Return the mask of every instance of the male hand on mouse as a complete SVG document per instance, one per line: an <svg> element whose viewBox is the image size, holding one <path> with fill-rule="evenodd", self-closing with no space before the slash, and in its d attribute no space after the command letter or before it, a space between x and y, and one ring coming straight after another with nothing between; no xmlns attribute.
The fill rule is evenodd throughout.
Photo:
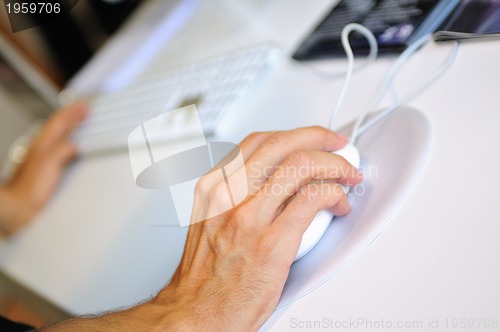
<svg viewBox="0 0 500 332"><path fill-rule="evenodd" d="M240 145L245 161L246 174L250 195L234 209L200 223L191 224L183 258L169 286L159 293L154 302L169 306L169 321L191 330L257 330L271 314L278 302L290 269L298 250L303 234L318 211L329 208L337 217L350 211L349 204L341 184L348 186L358 184L362 178L359 172L343 158L330 152L344 147L348 141L345 137L321 127L311 127L282 132L256 133L246 138ZM226 186L224 182L217 183L208 177L198 183L193 213L210 210L210 205L224 204L223 199ZM239 178L233 174L229 180Z"/></svg>
<svg viewBox="0 0 500 332"><path fill-rule="evenodd" d="M201 178L196 188L192 218L182 259L169 284L151 300L129 309L92 318L76 318L50 327L42 331L72 331L76 330L123 331L255 331L268 319L277 305L290 269L298 250L303 234L319 210L329 209L337 216L349 213L350 207L341 185L354 185L360 183L362 178L359 172L342 157L329 152L343 148L347 142L346 138L321 127L309 127L282 132L256 133L247 137L240 145L245 162L244 167L227 174L227 180L217 176L218 172L209 173ZM238 196L238 188L248 195L238 206L201 222L195 222L227 205L229 187L233 195Z"/></svg>
<svg viewBox="0 0 500 332"><path fill-rule="evenodd" d="M70 140L71 133L83 120L88 112L85 105L76 103L55 113L49 119L33 142L28 151L25 160L18 168L9 182L4 186L0 188L0 231L7 235L14 233L30 220L47 202L55 189L65 164L76 156L77 150L75 146Z"/></svg>

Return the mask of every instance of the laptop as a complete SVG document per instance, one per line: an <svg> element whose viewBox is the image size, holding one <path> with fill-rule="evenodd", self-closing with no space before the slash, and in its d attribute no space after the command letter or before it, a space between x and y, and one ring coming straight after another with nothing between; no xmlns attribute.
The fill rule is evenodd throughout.
<svg viewBox="0 0 500 332"><path fill-rule="evenodd" d="M341 43L341 32L343 27L349 23L355 22L364 25L374 33L379 46L379 54L399 54L408 46L423 36L436 30L459 4L461 0L417 0L411 1L389 0L343 0L336 4L332 9L304 40L293 56L295 60L303 61L314 60L319 58L344 57L345 53ZM350 38L354 54L359 55L364 55L368 54L370 47L367 41L362 35L354 33Z"/></svg>
<svg viewBox="0 0 500 332"><path fill-rule="evenodd" d="M0 35L0 55L28 84L32 86L51 107L55 108L66 101L60 99L70 95L80 97L91 96L108 91L121 89L135 79L150 61L179 31L190 19L198 7L199 0L150 0L141 2L131 13L116 32L111 36L106 41L78 71L67 80L62 90L48 78L35 66L6 38Z"/></svg>

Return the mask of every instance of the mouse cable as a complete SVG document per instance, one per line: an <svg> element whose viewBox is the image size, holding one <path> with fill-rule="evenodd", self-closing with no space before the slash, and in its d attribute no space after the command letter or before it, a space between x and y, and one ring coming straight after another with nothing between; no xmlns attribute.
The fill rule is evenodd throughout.
<svg viewBox="0 0 500 332"><path fill-rule="evenodd" d="M457 42L447 58L436 70L412 91L402 98L398 100L393 84L395 78L400 70L415 53L432 39L432 34L427 34L416 41L406 48L404 52L400 55L389 69L386 74L380 89L373 102L360 115L357 119L351 134L350 141L353 145L360 135L394 111L403 104L408 102L424 91L446 72L446 71L454 62L458 53L459 47L459 43ZM328 124L328 128L331 129L344 98L353 73L354 55L350 44L349 37L350 33L355 31L366 37L370 44L371 49L369 54L372 54L374 47L378 50L378 46L375 37L371 31L362 25L356 23L352 23L345 26L342 31L341 37L342 45L346 53L348 64L344 82L338 99L336 105L331 114ZM389 92L393 100L393 104L383 109L373 118L367 123L363 125L364 120L370 111L374 110L388 92Z"/></svg>
<svg viewBox="0 0 500 332"><path fill-rule="evenodd" d="M412 91L402 98L395 101L392 105L382 109L371 119L361 126L362 123L367 114L362 115L364 118L359 117L358 120L361 119L357 128L354 128L350 138L350 141L354 143L358 137L368 130L374 125L389 115L401 106L415 98L436 82L439 77L440 77L449 69L456 59L459 49L459 42L455 40L455 45L446 60L426 79Z"/></svg>
<svg viewBox="0 0 500 332"><path fill-rule="evenodd" d="M456 59L459 49L459 43L457 42L444 62L433 72L414 89L402 98L397 99L393 86L394 80L400 70L413 55L422 47L432 40L432 33L422 37L412 44L399 56L394 64L390 68L385 76L383 83L376 98L375 98L370 107L366 108L358 118L354 126L350 139L353 144L359 136L381 120L386 117L402 105L412 100L428 88L449 69ZM393 104L383 109L365 124L362 125L368 113L376 108L388 91L391 92L394 101Z"/></svg>
<svg viewBox="0 0 500 332"><path fill-rule="evenodd" d="M337 114L344 99L346 92L351 80L352 75L354 71L354 54L349 39L349 35L354 31L355 31L363 35L369 42L370 48L369 58L373 58L373 60L377 59L378 49L378 45L375 37L369 29L362 25L355 23L350 23L344 27L341 33L341 41L347 57L348 65L346 72L344 73L345 77L336 105L330 116L327 128L331 128L335 120ZM364 64L357 68L358 69L369 64L373 61L367 60Z"/></svg>
<svg viewBox="0 0 500 332"><path fill-rule="evenodd" d="M374 35L365 27L359 24L355 23L350 23L343 28L351 27L352 31L356 31L359 33L363 33L359 31L366 29L370 32L362 34L368 39L369 46L369 52L364 62L356 67L352 69L351 75L365 68L374 62L378 57L378 44L376 39ZM301 65L298 68L306 69L310 72L324 79L334 79L347 76L347 71L333 72L329 72L325 70L320 69L313 65L295 60L295 61ZM346 42L342 41L342 45L344 49L346 49L345 43Z"/></svg>

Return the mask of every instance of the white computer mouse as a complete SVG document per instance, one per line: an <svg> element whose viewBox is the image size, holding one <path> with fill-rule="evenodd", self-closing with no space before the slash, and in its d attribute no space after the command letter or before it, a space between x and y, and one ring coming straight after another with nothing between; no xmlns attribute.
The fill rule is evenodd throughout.
<svg viewBox="0 0 500 332"><path fill-rule="evenodd" d="M299 248L298 252L294 261L298 260L308 253L320 240L326 231L334 216L329 210L320 210L317 214L303 235L301 244ZM343 148L332 153L343 156L350 164L359 169L360 165L360 157L359 152L355 146L351 144L348 144ZM346 186L342 186L346 195L350 188Z"/></svg>

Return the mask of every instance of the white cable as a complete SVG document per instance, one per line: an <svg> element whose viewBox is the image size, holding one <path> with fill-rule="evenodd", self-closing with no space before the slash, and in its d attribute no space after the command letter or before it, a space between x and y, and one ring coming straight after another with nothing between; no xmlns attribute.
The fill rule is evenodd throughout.
<svg viewBox="0 0 500 332"><path fill-rule="evenodd" d="M395 62L389 69L384 78L382 85L373 101L360 115L356 121L349 141L354 144L359 136L369 129L374 125L389 115L402 105L416 97L435 82L440 77L445 73L454 62L457 56L459 48L459 43L457 42L447 58L432 74L409 93L399 99L393 85L393 81L400 70L403 66L417 51L431 40L433 34L427 34L413 43L399 56ZM376 39L372 32L362 25L356 23L352 23L345 26L342 31L341 36L342 45L346 53L348 64L344 82L338 99L335 107L331 114L327 127L331 129L344 98L354 70L354 55L349 40L349 36L351 32L356 31L366 37L370 45L370 53L369 58L376 58L378 51L378 47ZM391 93L392 105L383 109L371 119L364 124L363 123L366 117L371 111L375 109L387 93ZM371 60L363 64L363 66L371 63Z"/></svg>
<svg viewBox="0 0 500 332"><path fill-rule="evenodd" d="M395 62L389 69L385 76L382 84L376 96L369 107L364 110L357 119L354 126L350 139L351 143L354 143L358 135L359 128L367 115L371 111L376 108L387 92L391 85L392 81L397 73L401 67L415 52L418 48L425 44L430 40L431 36L430 34L424 36L411 45L399 56Z"/></svg>
<svg viewBox="0 0 500 332"><path fill-rule="evenodd" d="M358 66L352 69L352 73L355 73L366 67L372 63L377 59L378 53L378 45L375 37L368 29L369 33L363 35L367 38L369 45L369 53L364 62ZM312 65L302 62L300 62L300 68L307 68L311 72L325 79L333 79L338 78L344 76L345 78L347 72L345 71L334 73L330 73L324 70L318 68ZM355 25L363 29L367 29L363 26L355 23L351 23L350 25ZM345 51L346 48L342 42L342 44ZM354 30L361 33L359 29ZM345 25L344 29L347 27Z"/></svg>
<svg viewBox="0 0 500 332"><path fill-rule="evenodd" d="M459 43L457 41L452 50L447 58L444 63L439 66L431 75L411 92L402 98L396 101L390 106L382 110L378 114L368 121L357 130L356 136L352 135L351 138L351 142L355 142L356 138L360 136L374 125L389 115L398 108L402 105L415 98L433 84L440 77L449 69L454 62L458 54L459 47Z"/></svg>
<svg viewBox="0 0 500 332"><path fill-rule="evenodd" d="M354 69L354 55L349 40L349 36L351 32L355 31L365 36L368 41L370 45L370 50L369 57L376 59L378 51L378 47L377 42L375 37L371 31L365 27L356 23L352 23L345 26L342 31L341 35L341 39L342 45L346 53L347 58L348 62L348 66L347 70L345 74L345 79L339 96L335 107L331 114L327 127L331 129L339 109L342 103L353 73ZM370 62L368 62L363 65L365 65Z"/></svg>
<svg viewBox="0 0 500 332"><path fill-rule="evenodd" d="M385 77L382 85L376 97L370 106L364 110L357 120L350 138L351 143L354 143L360 134L361 126L369 112L377 107L381 100L392 87L392 84L396 75L406 62L415 54L417 50L431 40L432 35L430 34L424 36L408 47L398 58L388 71ZM458 52L458 42L448 57L446 61L415 89L404 97L395 102L389 107L385 109L368 123L364 127L362 132L364 132L376 123L387 116L404 103L412 99L422 92L446 71L454 61Z"/></svg>

